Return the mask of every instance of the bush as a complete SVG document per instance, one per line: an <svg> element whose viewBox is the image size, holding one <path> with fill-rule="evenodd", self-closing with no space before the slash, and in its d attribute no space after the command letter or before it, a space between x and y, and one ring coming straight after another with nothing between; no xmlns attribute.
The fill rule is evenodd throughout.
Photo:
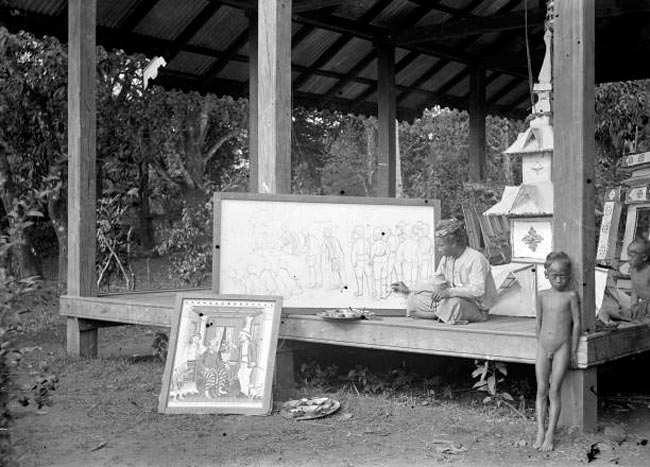
<svg viewBox="0 0 650 467"><path fill-rule="evenodd" d="M22 389L15 384L14 373L25 353L33 349L27 348L19 348L16 339L22 329L20 317L22 309L21 298L37 289L40 283L40 279L34 277L18 279L12 275L7 265L11 263L6 260L16 242L6 235L1 235L0 240L0 466L18 466L10 435L12 416L10 410L10 403L17 400L23 405L27 405L33 400L38 409L49 403L49 395L55 388L57 380L55 376L43 374L30 388L32 395L24 394Z"/></svg>
<svg viewBox="0 0 650 467"><path fill-rule="evenodd" d="M180 221L176 222L168 229L164 233L165 240L156 249L159 254L168 256L171 263L168 276L173 280L177 279L184 285L189 285L195 287L205 284L211 278L212 254L212 203L208 202L196 208L187 206L183 207Z"/></svg>

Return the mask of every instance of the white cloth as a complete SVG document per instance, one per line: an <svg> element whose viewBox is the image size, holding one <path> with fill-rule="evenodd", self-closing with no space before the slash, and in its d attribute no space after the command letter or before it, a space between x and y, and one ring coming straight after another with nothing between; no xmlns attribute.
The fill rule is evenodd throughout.
<svg viewBox="0 0 650 467"><path fill-rule="evenodd" d="M478 251L466 246L463 253L457 258L446 256L442 258L435 273L444 276L451 286L448 290L449 296L467 299L476 303L480 310L489 310L497 301L498 295L490 265L486 257Z"/></svg>

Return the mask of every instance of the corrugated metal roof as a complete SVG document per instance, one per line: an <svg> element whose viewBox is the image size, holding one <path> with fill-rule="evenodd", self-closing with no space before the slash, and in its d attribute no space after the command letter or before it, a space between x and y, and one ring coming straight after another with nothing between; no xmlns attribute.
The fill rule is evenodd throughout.
<svg viewBox="0 0 650 467"><path fill-rule="evenodd" d="M295 64L303 66L310 66L333 44L341 37L341 34L328 32L320 29L316 29L308 35L306 39L292 49L292 59Z"/></svg>
<svg viewBox="0 0 650 467"><path fill-rule="evenodd" d="M202 75L209 70L210 67L216 62L216 58L211 58L204 55L186 52L180 52L171 62L167 64L166 69L172 71L178 71L198 75Z"/></svg>
<svg viewBox="0 0 650 467"><path fill-rule="evenodd" d="M225 50L231 42L235 38L244 32L248 31L249 23L244 11L223 6L192 36L188 44L202 47L211 48L217 50ZM241 52L247 54L247 50Z"/></svg>
<svg viewBox="0 0 650 467"><path fill-rule="evenodd" d="M323 69L334 72L341 73L345 73L358 63L359 57L363 57L374 52L374 47L368 40L353 38L347 42L329 62L323 66Z"/></svg>
<svg viewBox="0 0 650 467"><path fill-rule="evenodd" d="M486 91L489 113L504 113L521 116L528 114L528 75L522 13L525 1L531 19L528 35L534 77L538 72L544 54L543 35L544 2L534 0L343 0L339 3L294 0L292 31L294 46L292 52L294 90L300 92L293 102L327 103L348 111L352 107L368 112L375 112L377 69L375 46L380 43L394 45L396 52L398 116L413 119L428 105L446 103L461 108L468 106L469 79L473 63L487 68L488 86ZM118 48L151 56L162 55L170 64L159 72L158 81L168 86L216 93L233 92L235 98L248 93L248 32L250 15L258 0L97 0L98 41L107 49ZM643 25L650 24L650 2L631 0L617 3L615 8L604 0L596 0L596 79L619 80L644 78L650 71L640 56L650 56L650 40ZM11 0L12 10L0 8L0 22L13 30L23 28L42 35L53 35L66 42L65 16L67 11L67 0ZM400 63L401 57L408 57L409 61Z"/></svg>
<svg viewBox="0 0 650 467"><path fill-rule="evenodd" d="M55 16L67 9L67 0L21 0L18 5L26 11L49 16Z"/></svg>
<svg viewBox="0 0 650 467"><path fill-rule="evenodd" d="M195 0L190 2L174 0L158 0L155 5L140 23L135 27L134 32L144 35L162 39L171 40L175 39L207 4L207 0Z"/></svg>

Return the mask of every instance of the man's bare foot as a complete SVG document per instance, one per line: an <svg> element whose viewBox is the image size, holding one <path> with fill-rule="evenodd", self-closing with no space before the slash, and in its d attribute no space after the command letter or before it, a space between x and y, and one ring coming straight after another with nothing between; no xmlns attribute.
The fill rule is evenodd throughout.
<svg viewBox="0 0 650 467"><path fill-rule="evenodd" d="M544 441L538 450L543 451L550 451L554 449L553 440L553 433L550 432L546 434Z"/></svg>
<svg viewBox="0 0 650 467"><path fill-rule="evenodd" d="M544 432L545 431L541 430L539 431L538 431L535 442L534 441L533 447L534 449L538 449L542 446L544 439Z"/></svg>

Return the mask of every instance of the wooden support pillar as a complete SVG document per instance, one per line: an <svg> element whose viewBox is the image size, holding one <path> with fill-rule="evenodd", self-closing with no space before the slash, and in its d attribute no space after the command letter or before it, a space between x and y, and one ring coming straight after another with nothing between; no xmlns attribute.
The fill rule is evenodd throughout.
<svg viewBox="0 0 650 467"><path fill-rule="evenodd" d="M474 64L471 70L470 85L469 124L469 173L470 181L477 182L483 179L484 175L486 156L486 96L485 69Z"/></svg>
<svg viewBox="0 0 650 467"><path fill-rule="evenodd" d="M279 400L290 399L295 391L294 360L294 353L297 349L296 344L286 340L280 340L276 353L276 357L274 379L274 399Z"/></svg>
<svg viewBox="0 0 650 467"><path fill-rule="evenodd" d="M98 327L85 320L68 316L67 321L67 331L66 350L69 355L80 356L86 358L93 358L97 357L98 351Z"/></svg>
<svg viewBox="0 0 650 467"><path fill-rule="evenodd" d="M291 192L291 4L292 0L258 0L258 72L257 76L258 142L257 146L258 166L258 191L262 193L282 193L287 194Z"/></svg>
<svg viewBox="0 0 650 467"><path fill-rule="evenodd" d="M249 192L254 193L259 192L259 162L258 141L259 137L258 132L258 20L257 12L250 12L249 15L249 111L249 165L250 169L249 176Z"/></svg>
<svg viewBox="0 0 650 467"><path fill-rule="evenodd" d="M378 49L378 149L377 186L377 196L394 197L396 188L396 104L395 81L395 49L393 45L379 44Z"/></svg>
<svg viewBox="0 0 650 467"><path fill-rule="evenodd" d="M95 250L96 246L96 109L95 87L96 71L96 0L69 0L68 5L68 209L68 249L67 294L71 296L96 296ZM68 352L77 355L97 355L97 330L80 332L79 321L74 318L68 318Z"/></svg>
<svg viewBox="0 0 650 467"><path fill-rule="evenodd" d="M555 0L555 11L553 57L554 118L554 155L553 168L554 196L553 241L555 250L564 250L570 255L581 304L581 327L583 332L593 331L595 324L594 274L595 270L594 168L594 83L595 0ZM597 383L594 369L570 371L564 383L561 422L587 430L595 428L597 417Z"/></svg>

